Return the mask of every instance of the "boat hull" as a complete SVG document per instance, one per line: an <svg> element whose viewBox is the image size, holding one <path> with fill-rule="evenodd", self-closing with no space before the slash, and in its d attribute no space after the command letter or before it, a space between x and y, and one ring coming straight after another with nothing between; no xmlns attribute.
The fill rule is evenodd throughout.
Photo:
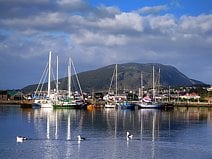
<svg viewBox="0 0 212 159"><path fill-rule="evenodd" d="M57 102L54 104L53 105L54 108L57 109L63 109L61 108L70 109L79 109L83 108L85 104L83 102L79 101L59 101L57 104Z"/></svg>
<svg viewBox="0 0 212 159"><path fill-rule="evenodd" d="M120 108L123 109L129 109L134 110L135 108L135 104L131 103L127 103L125 102L121 104L120 103Z"/></svg>
<svg viewBox="0 0 212 159"><path fill-rule="evenodd" d="M39 100L35 100L33 104L31 105L35 107L46 108L53 108L53 104L52 104L51 100L45 99L41 99Z"/></svg>
<svg viewBox="0 0 212 159"><path fill-rule="evenodd" d="M162 106L160 103L147 103L144 102L136 104L138 105L138 108L155 108L159 109L163 107Z"/></svg>
<svg viewBox="0 0 212 159"><path fill-rule="evenodd" d="M108 108L116 108L118 106L115 104L105 104L105 106L103 107Z"/></svg>
<svg viewBox="0 0 212 159"><path fill-rule="evenodd" d="M93 107L95 106L91 104L87 106L87 110L92 111L93 111L95 107Z"/></svg>
<svg viewBox="0 0 212 159"><path fill-rule="evenodd" d="M56 109L81 109L81 105L53 105L53 108Z"/></svg>

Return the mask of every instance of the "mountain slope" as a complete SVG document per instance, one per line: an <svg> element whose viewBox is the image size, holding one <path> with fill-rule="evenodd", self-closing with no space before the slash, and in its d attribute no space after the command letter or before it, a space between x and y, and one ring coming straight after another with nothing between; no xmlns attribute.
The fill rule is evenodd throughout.
<svg viewBox="0 0 212 159"><path fill-rule="evenodd" d="M203 85L204 83L189 78L185 75L172 66L159 64L155 64L149 63L150 64L129 63L124 64L118 64L118 86L119 90L129 89L130 90L136 90L140 87L141 79L141 71L143 75L143 81L145 88L152 87L152 68L154 64L155 70L155 82L157 85L160 81L160 86L186 86L199 85ZM97 91L104 90L108 90L110 85L114 70L116 64L93 70L79 73L78 75L83 91L90 92L94 90ZM59 89L67 89L67 78L63 78L59 80L60 82ZM24 91L35 90L36 85L31 85L23 88ZM72 77L73 81L72 84L73 84L72 88L74 89L74 86L77 90L76 83L76 79ZM115 84L113 79L113 89ZM45 83L44 88L48 87ZM158 73L160 68L160 74ZM54 83L56 82L51 82Z"/></svg>

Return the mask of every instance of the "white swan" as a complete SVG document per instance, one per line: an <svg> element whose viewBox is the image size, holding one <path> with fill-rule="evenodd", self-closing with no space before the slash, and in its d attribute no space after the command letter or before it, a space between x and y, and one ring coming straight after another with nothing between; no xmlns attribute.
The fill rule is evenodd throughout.
<svg viewBox="0 0 212 159"><path fill-rule="evenodd" d="M126 135L127 139L127 140L132 139L133 135L131 134L127 131L127 137Z"/></svg>
<svg viewBox="0 0 212 159"><path fill-rule="evenodd" d="M27 140L27 138L22 136L17 136L16 139L17 142L24 142L22 141Z"/></svg>
<svg viewBox="0 0 212 159"><path fill-rule="evenodd" d="M85 138L80 136L80 135L77 136L78 140L78 141L82 141L86 139Z"/></svg>

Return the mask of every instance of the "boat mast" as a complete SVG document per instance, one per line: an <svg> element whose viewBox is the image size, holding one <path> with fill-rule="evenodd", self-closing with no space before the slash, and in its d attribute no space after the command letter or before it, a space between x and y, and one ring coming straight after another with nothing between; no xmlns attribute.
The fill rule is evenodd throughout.
<svg viewBox="0 0 212 159"><path fill-rule="evenodd" d="M143 98L143 73L141 71L141 88L140 97Z"/></svg>
<svg viewBox="0 0 212 159"><path fill-rule="evenodd" d="M160 69L159 67L159 71L158 84L158 90L157 91L159 96L160 92Z"/></svg>
<svg viewBox="0 0 212 159"><path fill-rule="evenodd" d="M50 50L49 57L49 62L48 75L48 97L50 97L51 81L51 52Z"/></svg>
<svg viewBox="0 0 212 159"><path fill-rule="evenodd" d="M56 88L56 93L58 96L58 89L59 85L58 78L59 74L58 76L58 55L57 58L57 73L56 77L57 75L56 79L57 77L56 81L57 79Z"/></svg>
<svg viewBox="0 0 212 159"><path fill-rule="evenodd" d="M116 66L116 98L117 96L117 92L118 88L117 83L117 63Z"/></svg>
<svg viewBox="0 0 212 159"><path fill-rule="evenodd" d="M154 72L154 64L153 67L153 75L152 73L153 79L153 98L155 101L155 85Z"/></svg>
<svg viewBox="0 0 212 159"><path fill-rule="evenodd" d="M70 99L71 95L71 60L69 57L68 71L68 96Z"/></svg>

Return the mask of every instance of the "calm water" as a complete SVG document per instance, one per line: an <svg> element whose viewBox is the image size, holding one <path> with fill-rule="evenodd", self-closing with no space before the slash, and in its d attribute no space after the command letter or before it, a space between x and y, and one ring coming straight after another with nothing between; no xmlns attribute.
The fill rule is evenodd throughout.
<svg viewBox="0 0 212 159"><path fill-rule="evenodd" d="M133 111L127 110L110 110L101 109L92 111L82 110L65 110L37 109L22 109L18 107L4 106L0 106L0 159L14 158L29 159L33 158L37 159L48 158L54 159L59 158L71 158L75 159L80 158L84 159L119 158L157 158L168 159L173 158L177 159L190 158L212 158L212 112L210 109L184 108L176 109L172 111L146 110L137 110ZM24 135L30 139L22 143L16 143L16 135ZM126 130L133 134L133 139L128 141L126 139ZM87 139L78 143L77 138L79 134Z"/></svg>

